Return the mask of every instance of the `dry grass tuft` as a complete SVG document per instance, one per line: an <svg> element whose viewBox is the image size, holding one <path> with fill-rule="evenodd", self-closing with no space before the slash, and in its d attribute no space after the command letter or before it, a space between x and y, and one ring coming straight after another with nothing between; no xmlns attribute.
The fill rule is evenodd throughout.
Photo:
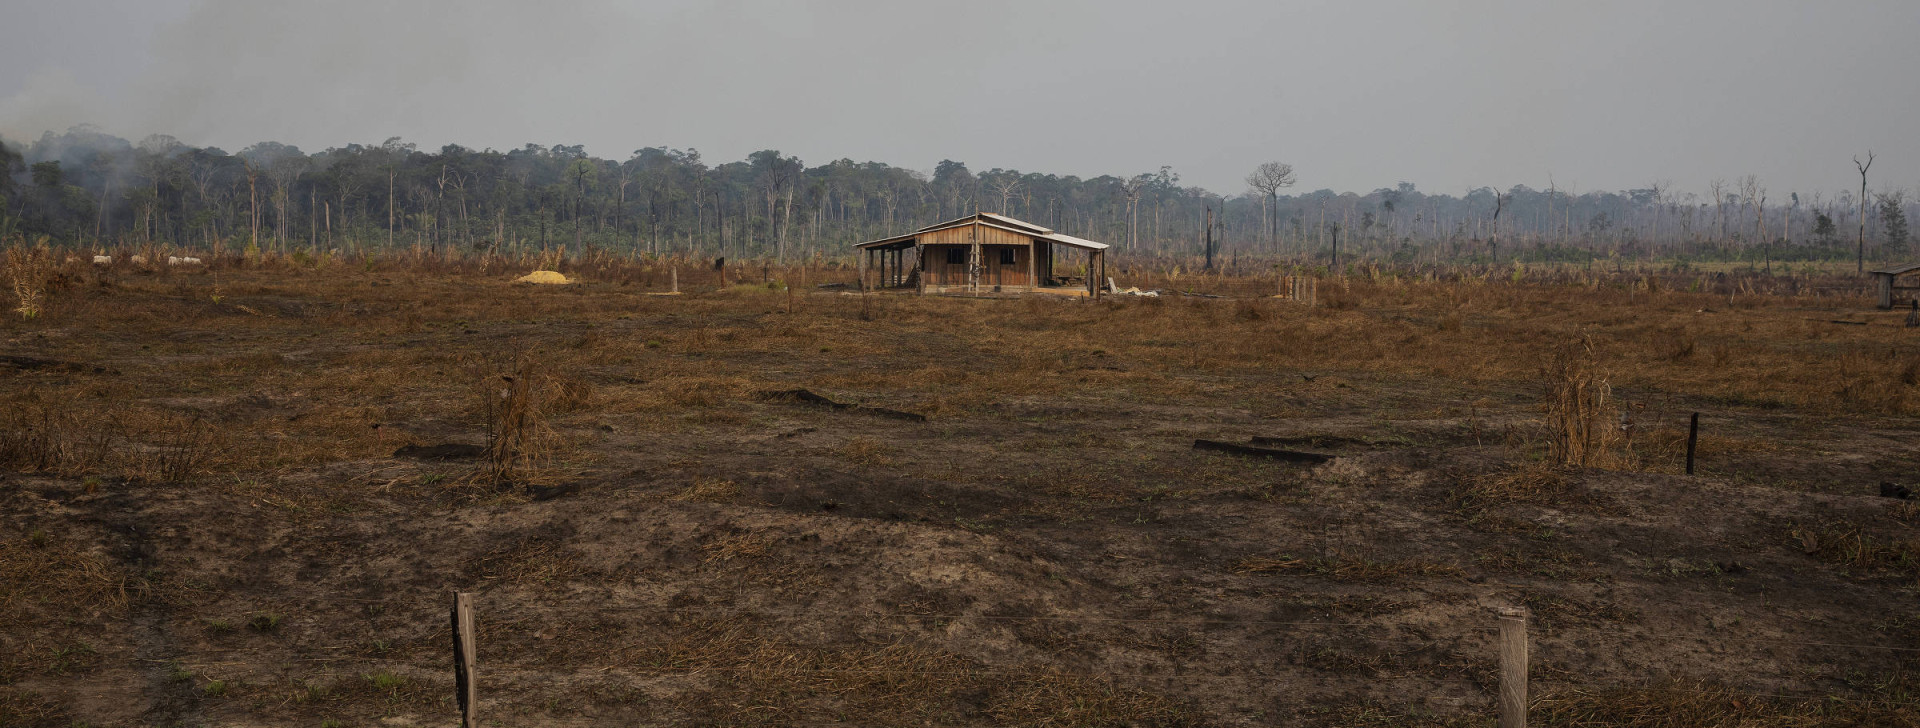
<svg viewBox="0 0 1920 728"><path fill-rule="evenodd" d="M872 439L856 437L850 439L839 449L838 454L851 462L868 467L887 467L896 464L892 456L895 451L893 447Z"/></svg>
<svg viewBox="0 0 1920 728"><path fill-rule="evenodd" d="M100 471L111 450L107 429L85 421L71 409L46 403L30 392L27 397L4 403L4 413L0 413L0 468L17 471L80 474Z"/></svg>
<svg viewBox="0 0 1920 728"><path fill-rule="evenodd" d="M1658 359L1673 363L1680 363L1692 360L1699 350L1697 339L1689 332L1683 329L1659 331L1652 339L1653 353Z"/></svg>
<svg viewBox="0 0 1920 728"><path fill-rule="evenodd" d="M0 469L28 472L48 472L68 476L118 475L127 479L160 483L184 483L211 471L230 453L230 435L199 417L133 407L104 411L88 408L80 401L52 402L30 391L24 396L0 403Z"/></svg>
<svg viewBox="0 0 1920 728"><path fill-rule="evenodd" d="M490 550L478 559L474 571L482 579L503 581L513 583L548 583L566 581L582 572L577 555L559 539L537 535L520 538Z"/></svg>
<svg viewBox="0 0 1920 728"><path fill-rule="evenodd" d="M670 501L685 502L723 503L735 500L740 494L739 484L729 480L700 478L686 489L669 497Z"/></svg>
<svg viewBox="0 0 1920 728"><path fill-rule="evenodd" d="M0 624L20 624L28 613L39 609L65 620L92 613L121 613L144 591L144 585L100 555L83 551L46 532L36 531L20 537L0 540Z"/></svg>
<svg viewBox="0 0 1920 728"><path fill-rule="evenodd" d="M18 240L7 249L5 257L5 273L16 303L14 310L26 319L34 319L42 313L45 299L52 275L55 257L49 247L45 236L41 236L36 245L28 247L23 240Z"/></svg>
<svg viewBox="0 0 1920 728"><path fill-rule="evenodd" d="M154 435L157 442L145 450L128 472L131 477L155 482L172 483L185 482L210 471L224 451L224 434L199 417L168 416L162 419Z"/></svg>
<svg viewBox="0 0 1920 728"><path fill-rule="evenodd" d="M1460 507L1477 508L1496 504L1538 502L1558 498L1566 494L1569 486L1564 472L1548 463L1533 461L1508 470L1481 474L1466 479L1454 492L1454 499Z"/></svg>
<svg viewBox="0 0 1920 728"><path fill-rule="evenodd" d="M555 453L558 437L547 421L552 415L581 407L592 396L590 387L583 382L556 377L541 361L522 355L505 368L481 374L478 381L478 395L487 429L484 478L496 484L515 483L542 466Z"/></svg>
<svg viewBox="0 0 1920 728"><path fill-rule="evenodd" d="M1800 547L1804 553L1826 563L1864 572L1889 571L1909 576L1920 576L1920 538L1909 537L1902 539L1876 537L1857 526L1842 522L1828 522L1812 526L1792 526L1788 533L1791 543Z"/></svg>
<svg viewBox="0 0 1920 728"><path fill-rule="evenodd" d="M1615 450L1625 444L1625 434L1619 425L1619 410L1612 398L1612 389L1608 374L1598 363L1593 339L1583 336L1559 348L1544 373L1547 389L1544 410L1549 459L1556 464L1583 467L1604 467L1620 463L1624 456Z"/></svg>
<svg viewBox="0 0 1920 728"><path fill-rule="evenodd" d="M707 554L704 563L724 562L739 558L760 558L769 554L777 539L772 535L747 532L725 535L703 547Z"/></svg>

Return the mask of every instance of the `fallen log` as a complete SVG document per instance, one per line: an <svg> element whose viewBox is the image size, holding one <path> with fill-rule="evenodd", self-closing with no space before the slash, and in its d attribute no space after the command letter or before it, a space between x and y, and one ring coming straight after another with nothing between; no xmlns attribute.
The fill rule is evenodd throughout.
<svg viewBox="0 0 1920 728"><path fill-rule="evenodd" d="M485 446L456 443L446 443L432 446L410 445L401 447L394 451L393 457L400 457L425 460L454 460L478 458L485 454L486 450Z"/></svg>
<svg viewBox="0 0 1920 728"><path fill-rule="evenodd" d="M1200 439L1196 439L1191 449L1224 452L1232 454L1272 459L1305 464L1320 464L1332 460L1333 456L1319 453L1244 445L1236 443Z"/></svg>
<svg viewBox="0 0 1920 728"><path fill-rule="evenodd" d="M761 398L767 400L777 400L784 399L823 406L836 410L857 412L886 418L917 422L923 422L927 419L925 415L886 408L837 402L806 389L768 391L761 393Z"/></svg>

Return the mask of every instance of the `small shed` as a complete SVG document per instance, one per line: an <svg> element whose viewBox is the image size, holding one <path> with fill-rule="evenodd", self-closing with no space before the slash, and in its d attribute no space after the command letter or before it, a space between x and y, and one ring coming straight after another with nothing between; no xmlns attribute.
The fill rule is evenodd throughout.
<svg viewBox="0 0 1920 728"><path fill-rule="evenodd" d="M926 227L910 233L857 244L856 248L865 252L861 272L863 288L912 288L921 293L1035 292L1098 296L1104 275L1105 252L1109 245L1063 234L1034 224L991 213L976 214ZM1061 275L1055 268L1056 252L1085 255L1086 267L1084 276Z"/></svg>
<svg viewBox="0 0 1920 728"><path fill-rule="evenodd" d="M1878 307L1882 309L1890 309L1898 305L1907 305L1916 299L1915 291L1920 291L1920 262L1876 270L1870 272L1874 279L1877 295Z"/></svg>

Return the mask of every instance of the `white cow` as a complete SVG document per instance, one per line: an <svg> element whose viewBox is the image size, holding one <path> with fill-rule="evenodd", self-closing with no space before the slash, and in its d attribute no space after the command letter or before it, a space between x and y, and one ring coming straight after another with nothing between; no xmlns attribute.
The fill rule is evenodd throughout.
<svg viewBox="0 0 1920 728"><path fill-rule="evenodd" d="M113 257L106 255L95 255L91 258L94 265L111 265L113 262Z"/></svg>
<svg viewBox="0 0 1920 728"><path fill-rule="evenodd" d="M168 256L168 265L172 266L189 265L198 265L202 264L202 260L196 257L184 257Z"/></svg>

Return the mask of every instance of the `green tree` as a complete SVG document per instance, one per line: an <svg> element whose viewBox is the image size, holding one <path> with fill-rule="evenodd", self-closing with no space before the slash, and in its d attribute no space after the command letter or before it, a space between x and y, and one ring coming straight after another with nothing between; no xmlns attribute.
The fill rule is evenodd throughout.
<svg viewBox="0 0 1920 728"><path fill-rule="evenodd" d="M1905 202L1905 190L1896 191L1875 194L1875 206L1881 225L1885 246L1891 252L1905 252L1909 241L1908 221L1904 210Z"/></svg>

